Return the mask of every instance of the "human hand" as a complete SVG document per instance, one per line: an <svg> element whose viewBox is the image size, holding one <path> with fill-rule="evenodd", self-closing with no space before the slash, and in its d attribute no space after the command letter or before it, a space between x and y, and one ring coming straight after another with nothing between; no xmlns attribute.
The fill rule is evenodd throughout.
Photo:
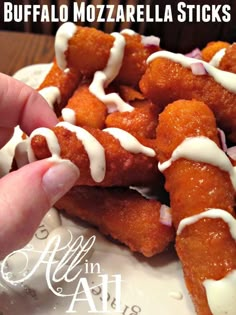
<svg viewBox="0 0 236 315"><path fill-rule="evenodd" d="M29 164L16 171L12 172L0 179L0 259L5 257L9 253L25 245L32 237L34 232L47 211L53 204L73 186L78 177L78 171L72 163L60 162L54 162L46 159ZM15 126L19 125L26 134L30 134L35 128L42 127L51 127L57 123L57 118L44 99L34 90L20 82L3 74L0 74L0 148L11 138Z"/></svg>

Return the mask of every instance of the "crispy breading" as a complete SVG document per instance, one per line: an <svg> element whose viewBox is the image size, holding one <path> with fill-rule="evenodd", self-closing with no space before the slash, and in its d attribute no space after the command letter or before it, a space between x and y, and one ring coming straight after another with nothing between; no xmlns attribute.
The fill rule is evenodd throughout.
<svg viewBox="0 0 236 315"><path fill-rule="evenodd" d="M127 131L131 133L132 135L151 139L155 138L157 122L158 120L158 111L159 111L158 107L150 102L145 102L145 106L135 108L132 112L115 112L108 115L105 122L107 127L117 127Z"/></svg>
<svg viewBox="0 0 236 315"><path fill-rule="evenodd" d="M170 243L174 240L175 234L173 227L161 223L160 218L160 211L161 203L155 200L147 200L134 190L130 190L126 188L114 188L80 187L76 186L61 199L57 202L56 207L64 210L70 215L78 217L97 227L103 234L111 236L116 240L127 245L133 252L139 252L148 257L150 257L165 250Z"/></svg>
<svg viewBox="0 0 236 315"><path fill-rule="evenodd" d="M54 110L58 116L62 115L61 114L61 109L67 104L68 100L71 96L81 80L81 75L78 71L73 71L73 69L70 69L70 71L65 72L60 69L57 64L55 60L54 61L52 67L41 84L37 90L40 90L44 88L54 86L52 87L57 87L60 91L60 102L54 104Z"/></svg>
<svg viewBox="0 0 236 315"><path fill-rule="evenodd" d="M133 87L125 85L121 85L119 86L118 87L118 92L121 97L124 101L129 103L129 102L137 100L144 100L144 97L142 93L136 89L133 88Z"/></svg>
<svg viewBox="0 0 236 315"><path fill-rule="evenodd" d="M113 46L114 38L112 36L94 28L82 27L78 26L76 31L74 35L70 39L68 43L68 48L65 54L68 66L80 72L87 77L92 77L94 73L98 70L102 70L106 67L108 58L110 54L110 50Z"/></svg>
<svg viewBox="0 0 236 315"><path fill-rule="evenodd" d="M89 159L82 142L77 138L75 132L72 132L60 126L52 128L58 140L61 150L60 154L61 158L70 160L80 169L80 177L78 181L78 185L96 185L109 187L112 186L149 185L155 183L159 184L161 175L157 168L156 156L150 157L141 153L135 154L127 151L121 146L119 141L109 134L100 130L91 128L86 128L86 130L98 140L105 149L106 167L105 179L101 183L97 183L91 178ZM50 155L45 137L41 135L37 135L32 138L31 143L32 148L37 159L41 159L49 157ZM140 143L151 145L151 142L140 138Z"/></svg>
<svg viewBox="0 0 236 315"><path fill-rule="evenodd" d="M224 48L227 48L230 44L226 42L222 41L211 41L213 42L209 42L202 50L202 59L205 61L209 62L217 52Z"/></svg>
<svg viewBox="0 0 236 315"><path fill-rule="evenodd" d="M98 30L94 28L82 27L78 27L73 37L69 41L68 49L65 53L67 59L68 67L80 72L88 78L92 78L95 72L99 70L103 70L106 66L110 55L110 51L114 42L114 37L111 35ZM124 34L125 41L126 43L122 65L116 80L120 84L125 84L133 86L137 85L142 75L146 69L146 58L153 52L142 44L142 37L138 34L132 36Z"/></svg>
<svg viewBox="0 0 236 315"><path fill-rule="evenodd" d="M222 70L234 73L236 73L236 45L235 43L231 45L225 50L225 53L220 62L219 67Z"/></svg>
<svg viewBox="0 0 236 315"><path fill-rule="evenodd" d="M147 46L146 48L143 44L141 35L137 34L131 36L124 34L123 36L125 37L126 43L123 61L120 71L115 81L119 84L134 86L137 86L139 81L141 77L144 73L147 67L146 61L150 54L154 52ZM158 50L158 47L155 47L155 50Z"/></svg>
<svg viewBox="0 0 236 315"><path fill-rule="evenodd" d="M163 108L168 104L176 100L183 99L194 99L202 101L208 105L215 114L219 127L225 131L233 142L236 142L236 95L233 93L227 90L218 83L209 75L194 75L190 69L184 67L180 64L165 58L157 58L149 64L148 68L140 82L140 87L144 95Z"/></svg>
<svg viewBox="0 0 236 315"><path fill-rule="evenodd" d="M80 126L85 127L85 126L90 127L101 129L105 126L105 120L107 112L106 105L102 102L95 96L89 91L89 86L86 84L82 84L84 85L79 86L74 93L71 98L70 98L66 107L74 110L76 118L76 125Z"/></svg>

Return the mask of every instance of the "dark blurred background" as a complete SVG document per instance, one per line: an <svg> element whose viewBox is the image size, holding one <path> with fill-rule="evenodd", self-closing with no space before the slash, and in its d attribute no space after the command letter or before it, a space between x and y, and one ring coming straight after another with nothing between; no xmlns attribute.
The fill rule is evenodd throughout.
<svg viewBox="0 0 236 315"><path fill-rule="evenodd" d="M183 1L187 4L201 5L205 4L214 5L225 5L227 4L231 6L231 21L227 22L209 22L205 23L193 22L186 22L182 23L175 20L172 22L156 22L140 23L136 22L130 23L99 23L95 22L91 23L87 22L83 23L79 22L77 24L85 26L92 26L107 32L118 31L124 28L130 28L142 34L149 35L155 35L161 37L161 46L166 49L177 52L188 52L196 47L203 48L208 41L223 40L231 42L236 41L236 0L231 0L199 1ZM50 34L54 35L60 24L56 22L52 23L46 22L32 22L32 20L26 23L22 22L4 22L3 13L3 8L4 2L10 2L13 4L41 4L54 5L57 11L61 4L67 5L69 9L69 20L72 20L73 8L73 1L67 0L39 0L34 1L26 0L4 1L0 0L0 29L23 32L29 32L43 34ZM164 17L164 9L167 4L172 5L173 17L177 14L175 9L179 1L175 0L168 1L160 0L153 1L151 0L146 1L136 0L123 0L119 1L115 0L86 0L77 0L78 6L83 2L87 5L91 4L95 5L100 4L112 4L116 6L118 4L125 5L130 4L134 5L143 4L149 4L153 13L155 5L159 5L160 11L160 17Z"/></svg>

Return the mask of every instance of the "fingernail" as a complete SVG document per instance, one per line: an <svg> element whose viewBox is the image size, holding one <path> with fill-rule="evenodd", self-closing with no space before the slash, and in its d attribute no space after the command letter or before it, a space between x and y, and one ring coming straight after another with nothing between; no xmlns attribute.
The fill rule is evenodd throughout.
<svg viewBox="0 0 236 315"><path fill-rule="evenodd" d="M63 160L58 163L52 165L46 172L43 176L42 181L42 185L48 197L51 204L52 205L57 201L74 185L77 180L79 176L79 171L77 167L69 161L63 161Z"/></svg>

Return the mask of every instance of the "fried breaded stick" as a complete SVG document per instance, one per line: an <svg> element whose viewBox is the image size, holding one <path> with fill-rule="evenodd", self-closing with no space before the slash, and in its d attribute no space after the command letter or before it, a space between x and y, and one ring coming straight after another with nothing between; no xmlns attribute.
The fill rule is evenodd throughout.
<svg viewBox="0 0 236 315"><path fill-rule="evenodd" d="M172 158L170 165L163 169L166 180L165 186L170 195L170 202L172 210L173 223L177 230L176 249L183 266L186 283L192 297L198 315L212 315L215 308L215 303L212 299L211 289L207 288L207 281L221 280L228 276L236 269L236 244L229 230L228 222L224 220L227 215L234 224L234 189L228 172L223 170L224 159L225 155L218 147L217 131L214 117L210 109L203 103L196 101L185 101L181 100L168 105L160 115L159 124L157 128L157 139L158 157L162 163ZM227 314L227 295L231 293L227 289L227 283L223 288L222 295L218 301L223 314ZM181 154L181 145L186 138L198 140L185 149L185 154ZM201 140L211 145L201 150ZM218 159L223 159L221 164L222 169L217 167ZM204 162L202 157L207 155L209 163ZM194 215L203 214L203 218L199 216L194 222ZM185 217L190 220L189 224L184 221ZM212 211L215 215L207 217ZM209 208L222 210L215 210L209 211ZM176 155L176 160L173 154L174 150Z"/></svg>
<svg viewBox="0 0 236 315"><path fill-rule="evenodd" d="M161 173L157 169L155 152L152 148L145 146L146 140L139 138L139 141L128 133L120 129L116 129L110 128L103 131L97 129L89 128L83 129L64 122L62 122L51 130L47 129L39 130L34 131L31 137L31 146L36 159L41 159L60 154L60 158L71 160L80 170L80 177L78 181L78 185L99 185L108 187L113 186L148 185L152 183L159 183ZM115 130L116 136L108 134ZM152 144L148 140L148 145Z"/></svg>
<svg viewBox="0 0 236 315"><path fill-rule="evenodd" d="M117 127L125 130L129 132L135 136L152 139L155 138L156 129L158 118L158 112L159 110L157 106L149 102L141 101L146 104L141 107L136 108L131 112L115 112L107 116L105 123L107 127Z"/></svg>
<svg viewBox="0 0 236 315"><path fill-rule="evenodd" d="M226 42L222 41L212 41L214 42L209 42L202 50L202 58L203 60L208 62L211 61L215 54L222 49L226 48L231 45L230 44Z"/></svg>
<svg viewBox="0 0 236 315"><path fill-rule="evenodd" d="M72 113L73 115L72 120L75 125L85 127L85 126L90 127L101 129L105 126L105 120L107 112L107 108L103 102L102 102L91 93L90 94L89 88L87 84L82 84L84 85L79 86L69 100L65 108L73 111ZM65 121L71 120L70 114L67 119L67 113L65 109L63 109L62 114Z"/></svg>
<svg viewBox="0 0 236 315"><path fill-rule="evenodd" d="M140 82L140 87L144 95L163 108L168 104L179 99L196 99L204 102L211 108L215 115L220 128L222 128L233 142L236 142L236 94L223 87L223 86L215 81L212 76L206 74L204 75L196 75L192 73L191 69L184 67L179 63L163 57L158 57L151 62L150 61L148 68ZM183 56L170 53L170 58L174 57L179 58L184 58L184 62L188 62L192 59ZM223 80L226 74L216 68L218 78ZM227 83L232 83L233 81L227 79Z"/></svg>
<svg viewBox="0 0 236 315"><path fill-rule="evenodd" d="M67 65L68 67L80 72L87 78L92 78L95 72L99 70L103 70L107 65L110 55L110 51L113 46L115 38L111 35L103 32L94 28L82 27L77 27L72 37L68 41L68 45L65 54ZM151 54L151 50L143 44L141 35L137 34L130 35L126 34L118 35L124 38L124 42L125 44L123 60L116 79L119 84L125 84L133 86L137 85L146 68L146 59ZM122 53L122 48L118 45L115 49ZM60 28L57 33L60 34ZM65 28L66 24L62 27Z"/></svg>
<svg viewBox="0 0 236 315"><path fill-rule="evenodd" d="M160 48L156 46L151 49L143 44L141 35L137 34L131 35L124 34L125 40L126 40L126 44L123 61L120 71L115 81L119 84L121 84L133 86L137 86L139 81L147 68L146 61L150 54L159 49Z"/></svg>
<svg viewBox="0 0 236 315"><path fill-rule="evenodd" d="M38 89L38 91L42 91L44 89L49 87L58 88L60 92L59 98L59 102L55 101L53 105L54 106L54 110L58 116L62 115L61 114L61 109L67 104L68 100L71 96L78 85L81 79L81 76L79 72L75 72L71 69L70 71L65 72L60 69L57 64L55 60L54 61L52 67L42 83L40 85Z"/></svg>
<svg viewBox="0 0 236 315"><path fill-rule="evenodd" d="M165 250L169 244L174 239L175 233L173 227L161 223L160 214L160 210L161 204L155 200L148 200L144 198L137 192L126 188L120 189L116 188L80 187L75 187L56 204L56 208L64 210L70 215L78 217L97 227L103 234L111 236L115 239L127 245L132 251L139 252L148 257L150 257Z"/></svg>
<svg viewBox="0 0 236 315"><path fill-rule="evenodd" d="M236 73L236 45L235 43L231 45L226 48L225 53L221 60L219 64L219 68L222 70L227 71L234 73Z"/></svg>

